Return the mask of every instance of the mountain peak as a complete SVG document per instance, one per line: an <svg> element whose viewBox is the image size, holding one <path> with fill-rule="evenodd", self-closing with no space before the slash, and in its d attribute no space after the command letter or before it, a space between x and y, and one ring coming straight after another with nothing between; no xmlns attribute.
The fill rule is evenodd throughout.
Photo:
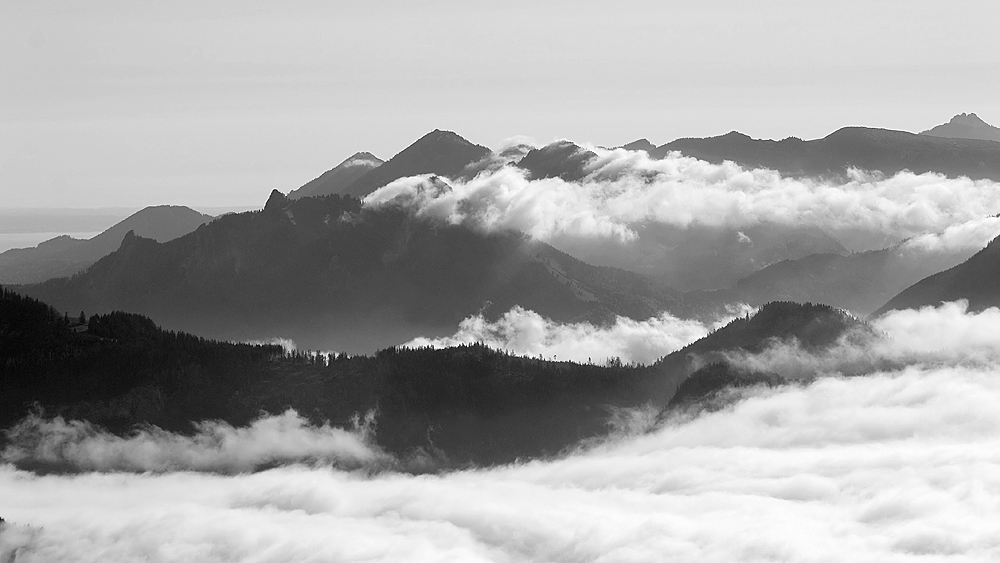
<svg viewBox="0 0 1000 563"><path fill-rule="evenodd" d="M923 135L948 138L970 139L985 140L1000 142L1000 129L986 122L975 113L962 113L954 116L948 123L936 126L919 134Z"/></svg>
<svg viewBox="0 0 1000 563"><path fill-rule="evenodd" d="M991 126L980 118L976 113L961 113L953 117L949 122L950 124L963 125L978 128L986 128Z"/></svg>
<svg viewBox="0 0 1000 563"><path fill-rule="evenodd" d="M374 167L382 164L384 161L369 152L363 151L355 153L351 156L343 161L339 166L350 166L365 165Z"/></svg>
<svg viewBox="0 0 1000 563"><path fill-rule="evenodd" d="M355 181L368 172L384 164L383 160L368 152L361 151L355 153L333 168L288 194L289 199L298 199L304 197L323 196L341 193Z"/></svg>
<svg viewBox="0 0 1000 563"><path fill-rule="evenodd" d="M424 174L434 174L449 178L459 175L466 166L491 154L490 149L473 143L451 131L436 129L421 137L380 166L366 173L344 189L341 193L361 198L381 187L399 178Z"/></svg>
<svg viewBox="0 0 1000 563"><path fill-rule="evenodd" d="M446 143L464 146L476 146L463 137L452 131L436 129L421 137L408 148L422 144L435 143Z"/></svg>
<svg viewBox="0 0 1000 563"><path fill-rule="evenodd" d="M638 151L642 150L648 152L655 150L656 146L652 144L647 138L642 138L626 144L621 147L626 150L634 151Z"/></svg>
<svg viewBox="0 0 1000 563"><path fill-rule="evenodd" d="M288 200L284 194L276 189L273 189L264 207L264 211L269 211L283 208L286 204Z"/></svg>

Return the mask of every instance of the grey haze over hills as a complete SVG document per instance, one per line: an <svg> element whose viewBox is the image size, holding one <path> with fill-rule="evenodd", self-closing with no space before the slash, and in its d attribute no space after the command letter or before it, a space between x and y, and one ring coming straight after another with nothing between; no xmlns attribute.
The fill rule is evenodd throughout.
<svg viewBox="0 0 1000 563"><path fill-rule="evenodd" d="M987 123L974 113L963 113L955 116L947 123L936 126L919 134L923 135L947 138L976 139L1000 142L1000 129Z"/></svg>
<svg viewBox="0 0 1000 563"><path fill-rule="evenodd" d="M212 216L203 214L184 206L163 205L144 208L90 239L77 239L64 235L43 242L32 248L11 249L0 254L0 283L13 284L34 283L53 278L72 275L85 269L101 258L117 250L127 233L133 231L141 236L161 242L165 242L186 234L212 220Z"/></svg>
<svg viewBox="0 0 1000 563"><path fill-rule="evenodd" d="M694 291L684 295L688 299L702 298L717 303L742 302L755 307L774 301L789 301L823 303L849 311L861 317L868 316L896 294L925 277L957 265L974 254L975 250L928 253L909 248L905 242L884 249L851 253L815 253L800 258L779 261L738 280L733 287L709 292Z"/></svg>

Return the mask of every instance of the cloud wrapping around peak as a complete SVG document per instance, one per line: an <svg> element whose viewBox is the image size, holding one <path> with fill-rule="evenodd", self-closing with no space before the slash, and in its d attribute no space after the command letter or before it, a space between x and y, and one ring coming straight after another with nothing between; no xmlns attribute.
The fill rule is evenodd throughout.
<svg viewBox="0 0 1000 563"><path fill-rule="evenodd" d="M586 175L579 183L553 178L528 180L524 171L512 166L488 170L471 179L454 182L450 190L431 189L428 175L400 179L370 194L364 202L371 207L393 202L411 206L418 216L486 230L516 229L546 241L558 237L609 238L627 242L637 237L636 226L652 222L685 228L693 224L736 229L767 223L821 228L829 233L858 239L857 233L897 240L946 230L972 222L965 230L986 229L999 234L996 223L982 223L983 219L1000 213L1000 186L993 182L902 172L888 178L852 169L844 180L794 179L763 169L745 169L733 163L713 164L673 153L658 161L642 151L587 147L598 155L586 164ZM942 239L962 238L959 231Z"/></svg>

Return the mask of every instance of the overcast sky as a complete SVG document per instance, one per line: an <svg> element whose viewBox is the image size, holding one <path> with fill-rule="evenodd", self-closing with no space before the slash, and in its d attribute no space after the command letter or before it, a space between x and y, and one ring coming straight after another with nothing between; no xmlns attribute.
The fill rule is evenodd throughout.
<svg viewBox="0 0 1000 563"><path fill-rule="evenodd" d="M658 144L683 136L712 136L736 129L758 138L821 137L844 125L862 125L920 131L969 110L1000 126L1000 2L895 0L783 1L677 1L474 2L466 0L368 2L184 1L169 2L2 0L0 8L0 207L135 207L167 203L200 206L261 205L273 187L288 192L362 149L387 159L432 128L451 129L477 143L494 146L512 135L526 135L544 142L563 137L610 146L645 137Z"/></svg>

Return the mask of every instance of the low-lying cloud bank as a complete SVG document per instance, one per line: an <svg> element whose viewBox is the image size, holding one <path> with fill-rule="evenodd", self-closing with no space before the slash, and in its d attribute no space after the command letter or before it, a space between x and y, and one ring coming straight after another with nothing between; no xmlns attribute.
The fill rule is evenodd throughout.
<svg viewBox="0 0 1000 563"><path fill-rule="evenodd" d="M872 326L884 336L875 338L856 338L848 334L836 345L826 350L816 351L803 350L795 341L777 342L758 353L730 353L726 356L732 364L749 370L776 373L790 380L809 379L826 374L865 374L874 370L919 365L931 366L954 365L979 366L1000 366L1000 309L994 307L975 313L968 312L968 301L962 300L914 310L893 311L873 321Z"/></svg>
<svg viewBox="0 0 1000 563"><path fill-rule="evenodd" d="M689 420L670 421L651 433L621 439L557 460L434 475L368 474L299 465L233 476L198 473L37 475L0 465L0 508L10 525L0 534L0 560L54 563L64 561L482 561L632 561L776 561L799 562L862 561L996 561L1000 556L1000 413L1000 381L993 366L914 367L857 378L824 378L805 386L744 390L742 400L728 408Z"/></svg>
<svg viewBox="0 0 1000 563"><path fill-rule="evenodd" d="M515 354L550 359L601 364L612 358L619 358L625 363L648 364L705 336L713 330L750 311L749 306L734 306L730 316L711 323L688 319L680 319L668 313L642 321L619 317L612 326L598 327L588 323L559 323L551 321L532 311L515 306L495 322L490 322L481 315L469 317L462 321L457 332L452 336L437 338L417 338L403 345L409 347L431 346L441 348L478 342L499 350L508 350Z"/></svg>
<svg viewBox="0 0 1000 563"><path fill-rule="evenodd" d="M312 425L292 409L280 415L265 416L244 427L235 427L219 420L196 423L196 432L190 436L170 432L154 427L137 430L127 437L119 437L85 421L67 421L60 417L47 419L34 413L6 433L10 444L0 453L0 461L8 463L30 463L77 471L193 471L231 473L251 471L271 465L304 462L331 464L350 468L389 463L390 457L374 446L371 434L374 414L370 414L350 431L325 425Z"/></svg>
<svg viewBox="0 0 1000 563"><path fill-rule="evenodd" d="M761 224L818 227L846 241L899 240L934 233L948 233L923 246L966 248L983 244L1000 233L1000 222L983 222L1000 211L1000 185L990 181L974 181L966 178L950 179L934 173L914 174L905 171L889 177L853 170L845 180L793 179L765 169L748 170L730 162L717 165L673 153L661 160L651 159L645 152L587 147L598 155L586 168L587 176L575 184L558 178L528 180L524 171L512 166L489 170L470 180L448 185L427 175L400 179L367 196L365 205L376 206L392 202L410 205L419 216L487 230L516 229L548 242L559 237L610 238L628 242L637 238L636 226L651 222L683 227L694 224L738 229Z"/></svg>

